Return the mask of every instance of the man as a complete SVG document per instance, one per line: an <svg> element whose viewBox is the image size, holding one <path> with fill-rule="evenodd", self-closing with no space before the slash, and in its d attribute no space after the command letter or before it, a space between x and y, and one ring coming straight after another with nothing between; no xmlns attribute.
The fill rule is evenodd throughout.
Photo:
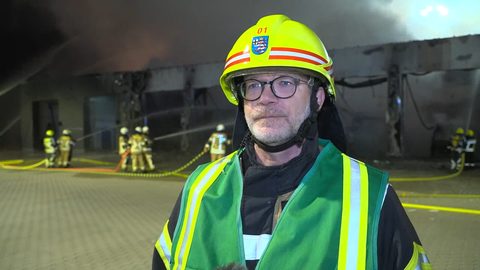
<svg viewBox="0 0 480 270"><path fill-rule="evenodd" d="M231 140L227 139L227 135L225 132L225 128L223 124L219 124L216 128L216 132L212 133L207 142L205 145L204 150L205 153L209 151L210 149L211 161L214 161L224 157L226 153L226 146L231 144Z"/></svg>
<svg viewBox="0 0 480 270"><path fill-rule="evenodd" d="M121 136L120 134L119 141L119 152L118 152L121 158L122 158L125 153L129 148L130 147L128 143L129 140L128 135L128 128L126 127L122 127L120 130ZM123 159L121 166L121 170L122 172L126 172L127 168L128 156Z"/></svg>
<svg viewBox="0 0 480 270"><path fill-rule="evenodd" d="M144 139L142 133L142 127L138 126L135 129L135 133L129 138L128 143L130 146L130 154L132 161L132 172L137 173L139 167L141 172L144 172L145 169L143 155Z"/></svg>
<svg viewBox="0 0 480 270"><path fill-rule="evenodd" d="M464 153L465 152L466 140L464 129L459 127L456 131L455 135L451 136L450 146L447 147L451 150L451 164L450 168L453 170L460 170L462 161L462 153Z"/></svg>
<svg viewBox="0 0 480 270"><path fill-rule="evenodd" d="M476 140L474 136L474 131L470 129L466 132L466 136L465 138L466 142L465 151L465 167L474 168L475 166L475 150Z"/></svg>
<svg viewBox="0 0 480 270"><path fill-rule="evenodd" d="M224 158L199 167L190 176L154 249L153 269L214 269L236 261L251 269L429 269L430 265L416 233L392 187L387 184L389 175L347 156L338 149L346 150L345 135L334 104L335 97L332 62L319 38L309 28L282 15L263 17L239 38L228 56L220 83L228 100L239 107L232 145L239 150Z"/></svg>
<svg viewBox="0 0 480 270"><path fill-rule="evenodd" d="M62 136L57 140L57 143L59 147L60 155L58 162L58 166L61 167L67 168L69 165L69 155L71 150L74 143L70 137L69 131L65 128L62 132Z"/></svg>
<svg viewBox="0 0 480 270"><path fill-rule="evenodd" d="M46 159L45 166L48 168L53 168L55 164L54 163L56 157L56 153L58 149L56 142L54 138L54 134L53 130L47 130L46 132L46 136L43 141L44 143L44 148L46 155Z"/></svg>
<svg viewBox="0 0 480 270"><path fill-rule="evenodd" d="M155 169L155 167L153 163L152 148L153 141L149 138L149 128L148 126L144 126L142 129L144 140L144 142L143 155L148 166L150 171L154 171Z"/></svg>
<svg viewBox="0 0 480 270"><path fill-rule="evenodd" d="M70 167L71 165L71 161L73 154L73 148L72 146L69 152L68 161L67 167ZM72 142L73 142L73 146L75 146L76 142L76 140L74 139L72 135L72 131L69 129L67 129L69 135Z"/></svg>

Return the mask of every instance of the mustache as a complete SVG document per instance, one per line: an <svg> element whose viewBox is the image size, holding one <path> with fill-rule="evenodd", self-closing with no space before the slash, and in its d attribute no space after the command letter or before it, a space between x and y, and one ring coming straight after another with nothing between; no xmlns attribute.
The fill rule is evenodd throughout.
<svg viewBox="0 0 480 270"><path fill-rule="evenodd" d="M255 120L266 117L283 117L287 116L287 113L283 110L277 108L257 107L256 109L251 112L251 118Z"/></svg>

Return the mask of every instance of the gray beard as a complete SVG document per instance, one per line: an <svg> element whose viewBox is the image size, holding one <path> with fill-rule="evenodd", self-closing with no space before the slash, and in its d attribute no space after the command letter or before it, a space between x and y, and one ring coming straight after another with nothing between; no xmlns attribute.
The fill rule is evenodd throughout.
<svg viewBox="0 0 480 270"><path fill-rule="evenodd" d="M282 131L273 132L273 134L270 134L263 132L258 131L255 127L255 123L258 118L264 115L270 115L285 116L287 115L283 110L269 109L265 108L263 109L254 111L251 116L246 116L246 121L249 129L253 136L259 141L267 145L271 146L275 146L280 145L288 141L296 136L302 123L309 116L311 111L310 106L306 106L304 113L293 118L288 118L288 123L283 127L278 127L278 129Z"/></svg>

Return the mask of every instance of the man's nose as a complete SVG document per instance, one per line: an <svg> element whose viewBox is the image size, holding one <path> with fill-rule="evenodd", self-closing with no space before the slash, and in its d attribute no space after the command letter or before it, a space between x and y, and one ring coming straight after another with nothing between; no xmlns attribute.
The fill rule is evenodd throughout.
<svg viewBox="0 0 480 270"><path fill-rule="evenodd" d="M260 103L271 103L276 102L278 98L274 95L271 83L266 83L264 86L264 90L260 97L258 101Z"/></svg>

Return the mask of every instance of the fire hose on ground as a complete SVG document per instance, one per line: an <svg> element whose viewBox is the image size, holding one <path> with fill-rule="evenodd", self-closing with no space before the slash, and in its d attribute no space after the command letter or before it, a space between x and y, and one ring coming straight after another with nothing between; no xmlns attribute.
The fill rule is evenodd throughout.
<svg viewBox="0 0 480 270"><path fill-rule="evenodd" d="M188 175L182 174L179 173L188 167L206 153L202 151L191 160L181 167L173 171L162 173L152 173L144 174L119 172L124 160L128 157L130 150L127 150L127 152L123 154L121 159L118 164L81 158L77 158L71 159L76 161L90 163L98 165L117 166L116 169L90 168L37 168L46 162L45 159L32 165L24 166L15 166L24 162L24 160L16 160L0 161L0 167L5 169L22 170L58 171L65 172L73 172L106 175L142 177L157 178L169 176L178 176L188 178ZM415 204L401 203L406 208L412 208L460 213L480 215L480 210L467 209ZM460 169L456 173L444 176L435 177L405 178L390 178L390 181L394 182L407 181L426 181L441 180L456 177L463 172L465 155L462 153L462 160ZM446 194L399 194L399 197L435 197L464 198L480 198L480 195L468 195Z"/></svg>
<svg viewBox="0 0 480 270"><path fill-rule="evenodd" d="M128 156L130 152L128 149L122 156L121 160L118 164L87 159L79 158L73 160L101 165L113 165L117 166L116 169L92 168L37 168L42 165L47 161L45 159L37 163L31 165L25 166L16 166L12 164L19 164L25 162L22 160L0 161L0 167L5 169L22 170L31 170L52 171L71 172L75 172L95 174L122 176L146 177L151 178L157 177L176 176L187 178L189 176L187 175L179 173L188 167L206 153L202 151L191 160L181 167L173 171L162 173L148 173L144 174L134 173L120 172L121 165Z"/></svg>

